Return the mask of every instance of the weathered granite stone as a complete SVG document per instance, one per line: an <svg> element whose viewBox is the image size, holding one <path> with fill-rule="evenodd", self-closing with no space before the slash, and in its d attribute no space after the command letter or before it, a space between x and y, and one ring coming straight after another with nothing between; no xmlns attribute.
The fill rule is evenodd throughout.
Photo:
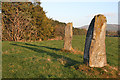
<svg viewBox="0 0 120 80"><path fill-rule="evenodd" d="M73 34L72 30L73 24L72 23L68 23L66 27L65 26L65 31L64 44L64 49L67 50L72 50L72 34Z"/></svg>
<svg viewBox="0 0 120 80"><path fill-rule="evenodd" d="M92 20L89 27L86 38L84 53L84 63L86 63L91 67L103 67L107 64L106 57L106 52L105 43L106 27L106 21L107 23L106 18L104 15L98 14L100 15L96 15Z"/></svg>

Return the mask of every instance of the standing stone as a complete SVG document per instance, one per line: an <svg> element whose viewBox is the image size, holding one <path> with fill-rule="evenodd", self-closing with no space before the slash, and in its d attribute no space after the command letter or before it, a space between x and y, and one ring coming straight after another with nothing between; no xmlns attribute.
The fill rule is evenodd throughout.
<svg viewBox="0 0 120 80"><path fill-rule="evenodd" d="M73 24L72 23L68 23L66 27L65 28L65 32L64 45L64 49L67 50L72 50L72 33L73 35L72 30Z"/></svg>
<svg viewBox="0 0 120 80"><path fill-rule="evenodd" d="M89 26L89 30L88 28L86 39L84 53L84 63L90 64L88 65L91 67L103 67L107 65L106 56L105 40L106 32L106 23L107 21L105 16L100 14L98 15L96 15L92 20L90 25Z"/></svg>

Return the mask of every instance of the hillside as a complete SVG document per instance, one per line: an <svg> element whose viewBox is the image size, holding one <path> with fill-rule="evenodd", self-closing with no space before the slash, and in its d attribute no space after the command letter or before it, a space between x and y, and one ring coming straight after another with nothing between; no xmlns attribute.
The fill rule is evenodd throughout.
<svg viewBox="0 0 120 80"><path fill-rule="evenodd" d="M116 24L107 24L107 29L105 30L110 31L118 31L118 25ZM81 29L88 29L89 25L84 25L86 26L78 27Z"/></svg>
<svg viewBox="0 0 120 80"><path fill-rule="evenodd" d="M86 65L83 64L83 56L85 40L85 36L84 35L82 36L73 36L72 45L74 49L79 51L81 52L77 53L64 52L60 50L63 48L64 41L62 40L45 41L37 42L21 42L7 41L3 41L2 44L3 45L2 48L2 78L114 78L118 76L116 75L118 71L117 72L118 60L118 38L114 37L106 37L106 47L107 61L108 65L106 67L100 68L91 68Z"/></svg>

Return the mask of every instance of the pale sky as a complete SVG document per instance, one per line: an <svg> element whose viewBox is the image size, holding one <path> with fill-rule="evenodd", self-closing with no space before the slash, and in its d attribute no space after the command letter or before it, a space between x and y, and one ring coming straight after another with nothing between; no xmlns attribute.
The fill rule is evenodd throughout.
<svg viewBox="0 0 120 80"><path fill-rule="evenodd" d="M118 1L120 0L28 0L31 1L39 1L43 3L41 5L46 13L47 17L52 18L55 20L59 20L58 21L67 23L69 22L73 22L73 27L80 27L85 25L89 25L93 17L98 14L103 14L105 15L107 19L107 23L110 24L118 24ZM4 1L10 1L15 2L19 0L1 0ZM23 2L28 1L26 0L20 0L18 1Z"/></svg>
<svg viewBox="0 0 120 80"><path fill-rule="evenodd" d="M118 2L120 0L33 0L31 1L35 1L48 2Z"/></svg>
<svg viewBox="0 0 120 80"><path fill-rule="evenodd" d="M118 2L63 2L65 1L61 2L55 2L57 1L53 2L55 1L49 2L50 1L46 2L43 1L41 5L43 7L44 11L48 12L46 14L49 18L53 18L54 20L58 20L58 21L67 23L69 22L73 22L73 26L76 27L80 27L85 25L89 25L91 21L94 16L95 15L99 14L103 14L105 15L107 19L107 23L110 24L117 24L118 22Z"/></svg>

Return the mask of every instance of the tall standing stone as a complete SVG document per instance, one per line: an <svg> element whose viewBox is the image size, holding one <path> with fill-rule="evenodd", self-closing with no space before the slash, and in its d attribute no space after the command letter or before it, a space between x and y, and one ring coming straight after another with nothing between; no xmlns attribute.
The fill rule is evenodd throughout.
<svg viewBox="0 0 120 80"><path fill-rule="evenodd" d="M107 64L106 57L106 52L105 43L106 27L106 23L107 21L105 16L100 14L98 15L96 15L92 20L89 26L89 30L88 28L86 39L84 53L84 63L90 64L88 65L91 67L103 67Z"/></svg>
<svg viewBox="0 0 120 80"><path fill-rule="evenodd" d="M68 23L66 27L65 26L65 31L64 44L64 49L67 50L72 50L72 34L73 34L72 30L73 24L72 23Z"/></svg>

